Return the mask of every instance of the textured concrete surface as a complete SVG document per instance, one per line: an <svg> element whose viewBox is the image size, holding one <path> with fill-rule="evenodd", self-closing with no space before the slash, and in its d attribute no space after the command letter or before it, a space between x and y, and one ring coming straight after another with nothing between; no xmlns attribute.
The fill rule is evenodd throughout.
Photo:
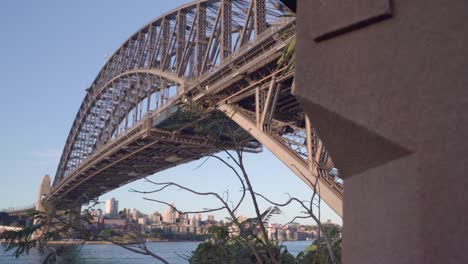
<svg viewBox="0 0 468 264"><path fill-rule="evenodd" d="M298 1L298 19L296 93L345 178L344 229L344 263L468 263L468 196L465 191L468 186L467 168L468 160L468 42L468 1L454 1L418 0L408 1L368 0L324 1Z"/></svg>
<svg viewBox="0 0 468 264"><path fill-rule="evenodd" d="M47 197L50 195L51 189L51 180L49 175L46 175L42 177L40 185L36 203L36 208L34 208L38 211L44 212L45 210L44 206L42 202L43 198L43 196Z"/></svg>

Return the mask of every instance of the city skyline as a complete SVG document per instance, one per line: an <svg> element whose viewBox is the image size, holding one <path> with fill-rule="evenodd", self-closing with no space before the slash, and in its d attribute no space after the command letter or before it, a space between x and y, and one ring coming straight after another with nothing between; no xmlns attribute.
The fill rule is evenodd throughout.
<svg viewBox="0 0 468 264"><path fill-rule="evenodd" d="M2 132L1 142L8 151L0 154L3 170L1 176L4 182L0 188L0 208L4 208L28 205L34 202L41 177L48 173L53 179L61 152L74 117L88 87L107 58L119 45L139 28L163 13L189 1L178 0L164 3L147 1L139 7L122 1L112 6L114 12L109 12L106 4L87 1L66 5L56 1L33 3L26 8L17 3L9 3L0 11L2 23L1 29L6 41L0 44L1 48L0 54L4 60L0 73L5 91L4 103L0 107L2 113L8 113L7 120L11 125ZM276 201L285 201L288 196L284 193L299 194L301 199L308 199L311 190L265 148L262 154L247 154L245 160L255 188ZM227 168L211 159L206 162L202 159L150 176L154 180L168 180L175 181L199 190L214 190L220 193L227 191L233 199L239 194L239 186ZM99 198L102 202L113 196L120 201L121 208L138 204L142 211L150 213L154 210L161 210L163 206L141 199L143 195L128 192L129 189L149 190L151 185L141 180L105 194ZM191 196L175 189L162 194L167 202L175 202L185 210L197 207L216 207L215 201ZM335 223L342 220L326 207L322 212L323 219L332 219ZM300 211L298 206L285 210L284 222ZM26 123L36 128L35 134L27 133ZM35 47L24 46L30 39L35 38ZM246 206L240 209L242 214L249 215L250 209ZM225 217L223 213L215 213L216 218ZM22 101L21 107L12 102ZM27 79L22 76L25 72L29 74ZM143 5L151 7L141 11ZM262 208L266 208L267 204L262 202ZM194 169L203 164L202 168Z"/></svg>
<svg viewBox="0 0 468 264"><path fill-rule="evenodd" d="M105 201L106 209L105 213L99 208L91 207L93 208L82 208L82 213L89 212L91 216L112 220L121 219L119 220L129 219L140 223L141 218L145 218L151 222L158 222L158 224L166 223L164 224L193 225L196 223L204 221L213 222L225 222L227 219L226 223L232 221L228 218L218 219L211 212L197 213L180 213L173 208L177 208L176 204L167 205L166 209L162 213L159 211L155 211L151 213L144 213L136 208L126 208L118 209L118 200L112 198ZM107 212L108 202L114 205L108 206L118 211L117 214L108 214ZM241 222L253 217L253 216L238 215L237 218ZM284 224L284 226L297 226L302 225L297 221ZM338 225L329 219L325 219L321 222L324 224L331 224ZM280 228L282 224L274 222L270 222L266 226L277 226ZM307 226L316 226L316 223L311 223Z"/></svg>
<svg viewBox="0 0 468 264"><path fill-rule="evenodd" d="M207 239L207 232L212 226L227 227L231 236L238 236L240 231L238 226L228 219L218 220L207 211L205 220L200 213L187 214L180 213L174 209L176 205L170 204L163 213L155 212L149 215L142 214L136 209L122 208L118 216L113 218L108 215L102 215L100 209L83 210L82 212L85 216L89 213L92 217L89 222L85 225L88 230L93 230L97 232L109 232L115 235L125 236L131 230L137 229L151 241L158 241L163 240L168 241L181 239L202 241ZM266 233L269 239L277 241L306 240L312 240L318 237L318 225L305 225L295 222L288 223L284 225L270 222L265 224ZM329 220L322 222L324 226L333 226L341 230L340 226L335 224ZM242 222L246 221L249 217L241 215L237 217L238 221ZM253 224L251 231L255 233L259 232L259 226ZM114 198L105 201L107 203L115 202Z"/></svg>

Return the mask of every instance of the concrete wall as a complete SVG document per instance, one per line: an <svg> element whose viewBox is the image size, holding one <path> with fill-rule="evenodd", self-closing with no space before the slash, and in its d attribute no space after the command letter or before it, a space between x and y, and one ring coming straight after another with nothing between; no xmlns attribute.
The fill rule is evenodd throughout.
<svg viewBox="0 0 468 264"><path fill-rule="evenodd" d="M468 185L468 111L468 1L416 0L409 1L369 0L298 1L298 19L296 93L345 178L344 227L344 263L468 263L468 196L466 192Z"/></svg>

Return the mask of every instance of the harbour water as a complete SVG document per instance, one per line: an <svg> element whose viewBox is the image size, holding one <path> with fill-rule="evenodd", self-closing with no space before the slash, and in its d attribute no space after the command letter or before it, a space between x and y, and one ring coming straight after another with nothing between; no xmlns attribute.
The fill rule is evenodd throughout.
<svg viewBox="0 0 468 264"><path fill-rule="evenodd" d="M160 263L153 258L134 253L114 245L108 244L91 244L83 246L74 245L69 248L58 263L85 264L102 264L106 263L119 264L135 263L134 264ZM186 259L197 246L201 242L154 242L146 244L154 252L166 259L169 263L180 264L189 263ZM9 252L6 254L0 246L0 264L37 264L42 263L44 256L39 254L36 250L32 250L29 255L20 257L19 259L15 259ZM296 255L312 242L310 241L288 241L283 243L291 254Z"/></svg>

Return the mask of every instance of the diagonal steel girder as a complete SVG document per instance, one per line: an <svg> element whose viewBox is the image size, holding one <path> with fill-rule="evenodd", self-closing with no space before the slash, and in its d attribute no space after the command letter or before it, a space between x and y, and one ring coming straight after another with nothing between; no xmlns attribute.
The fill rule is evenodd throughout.
<svg viewBox="0 0 468 264"><path fill-rule="evenodd" d="M287 147L274 137L259 128L255 122L231 105L225 104L218 106L218 109L227 115L231 119L267 148L281 161L297 175L302 180L311 188L316 190L318 195L326 202L328 206L342 218L343 213L343 198L341 194L336 191L323 179L318 175L316 166L310 167L308 163L300 159L291 149Z"/></svg>

